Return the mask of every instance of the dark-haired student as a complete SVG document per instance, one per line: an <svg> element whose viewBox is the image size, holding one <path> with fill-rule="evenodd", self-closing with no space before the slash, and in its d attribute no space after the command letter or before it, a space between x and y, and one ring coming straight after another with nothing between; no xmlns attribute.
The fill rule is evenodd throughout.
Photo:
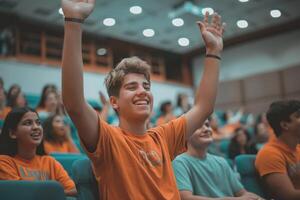
<svg viewBox="0 0 300 200"><path fill-rule="evenodd" d="M38 115L36 111L27 107L23 107L19 108L15 108L9 113L5 119L2 131L0 137L0 180L19 180L38 181L55 180L59 182L64 189L66 195L73 196L77 194L74 182L73 182L64 169L54 158L45 155L42 142L43 140L43 129Z"/></svg>
<svg viewBox="0 0 300 200"><path fill-rule="evenodd" d="M300 199L300 122L300 100L287 100L285 101L278 101L271 104L267 112L267 119L270 125L273 129L276 137L266 144L264 146L258 153L255 165L264 183L269 194L275 199L290 200L296 200Z"/></svg>

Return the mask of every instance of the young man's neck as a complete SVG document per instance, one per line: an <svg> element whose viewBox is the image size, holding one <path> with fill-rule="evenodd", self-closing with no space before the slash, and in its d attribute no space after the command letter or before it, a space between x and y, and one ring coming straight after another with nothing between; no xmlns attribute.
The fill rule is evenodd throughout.
<svg viewBox="0 0 300 200"><path fill-rule="evenodd" d="M132 120L134 121L122 119L120 117L120 120L119 127L124 130L129 131L129 132L134 134L141 135L145 134L147 129L146 122L145 120Z"/></svg>
<svg viewBox="0 0 300 200"><path fill-rule="evenodd" d="M191 146L188 146L188 149L186 153L189 155L200 159L204 159L206 157L207 153L207 149L206 147L202 148L197 148L197 149Z"/></svg>
<svg viewBox="0 0 300 200"><path fill-rule="evenodd" d="M280 140L286 144L292 149L296 149L296 148L300 141L299 138L293 137L295 136L291 133L282 133L281 137L280 135L278 139Z"/></svg>

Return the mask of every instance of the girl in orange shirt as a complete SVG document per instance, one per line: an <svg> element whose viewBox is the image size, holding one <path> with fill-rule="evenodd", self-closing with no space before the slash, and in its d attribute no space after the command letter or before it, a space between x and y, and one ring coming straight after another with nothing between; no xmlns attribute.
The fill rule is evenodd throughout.
<svg viewBox="0 0 300 200"><path fill-rule="evenodd" d="M74 183L60 164L52 157L44 155L44 151L42 142L43 138L43 129L41 125L39 117L35 110L27 107L23 107L19 108L14 108L6 117L0 137L0 180L20 180L37 181L56 180L62 185L67 195L76 195L77 192Z"/></svg>
<svg viewBox="0 0 300 200"><path fill-rule="evenodd" d="M47 154L54 153L79 153L79 151L75 144L73 143L72 138L71 138L69 133L70 131L70 127L64 123L63 116L59 115L60 114L56 114L47 118L43 125L45 133L44 147Z"/></svg>

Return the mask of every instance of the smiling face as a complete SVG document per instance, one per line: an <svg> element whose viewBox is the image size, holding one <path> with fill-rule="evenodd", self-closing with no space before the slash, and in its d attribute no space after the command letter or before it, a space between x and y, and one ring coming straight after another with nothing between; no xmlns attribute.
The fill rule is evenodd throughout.
<svg viewBox="0 0 300 200"><path fill-rule="evenodd" d="M35 148L42 142L43 136L43 131L40 120L37 114L34 112L28 111L30 112L25 113L24 115L18 124L16 130L11 131L10 136L12 138L17 140L18 151L26 151L26 148Z"/></svg>
<svg viewBox="0 0 300 200"><path fill-rule="evenodd" d="M150 83L146 79L144 75L135 73L131 73L124 76L123 82L118 97L113 96L112 95L110 99L112 107L119 113L120 119L124 118L125 119L142 120L146 121L149 117L152 111L153 103L153 98L152 94L150 90Z"/></svg>
<svg viewBox="0 0 300 200"><path fill-rule="evenodd" d="M196 149L206 147L213 142L212 134L212 130L211 128L208 120L206 120L203 126L195 131L193 135L190 137L188 141L189 145Z"/></svg>

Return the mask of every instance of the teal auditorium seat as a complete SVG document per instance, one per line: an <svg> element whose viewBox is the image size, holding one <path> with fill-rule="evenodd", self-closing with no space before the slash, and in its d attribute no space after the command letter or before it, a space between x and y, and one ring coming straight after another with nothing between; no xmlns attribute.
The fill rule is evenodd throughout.
<svg viewBox="0 0 300 200"><path fill-rule="evenodd" d="M59 153L51 153L50 155L56 159L64 168L72 179L73 179L72 166L75 161L78 160L85 158L87 158L87 156L83 154L77 154Z"/></svg>
<svg viewBox="0 0 300 200"><path fill-rule="evenodd" d="M25 94L25 97L27 101L29 107L34 108L36 108L40 100L40 95L30 94Z"/></svg>
<svg viewBox="0 0 300 200"><path fill-rule="evenodd" d="M229 151L230 139L223 139L219 142L219 146L220 152L224 154L225 158L228 158L229 156Z"/></svg>
<svg viewBox="0 0 300 200"><path fill-rule="evenodd" d="M66 199L63 188L58 182L54 181L10 181L4 180L6 181L0 181L0 199L3 200L64 200Z"/></svg>
<svg viewBox="0 0 300 200"><path fill-rule="evenodd" d="M263 186L261 182L258 174L255 167L255 163L256 155L251 155L243 154L245 155L240 155L235 158L235 162L236 164L237 170L240 174L241 178L241 181L247 191L252 192L262 197L266 198L267 196L263 189Z"/></svg>
<svg viewBox="0 0 300 200"><path fill-rule="evenodd" d="M99 198L98 185L92 170L91 161L87 158L79 160L78 160L74 162L72 169L73 169L73 179L76 185L77 191L78 192L77 199L80 200L99 200Z"/></svg>

